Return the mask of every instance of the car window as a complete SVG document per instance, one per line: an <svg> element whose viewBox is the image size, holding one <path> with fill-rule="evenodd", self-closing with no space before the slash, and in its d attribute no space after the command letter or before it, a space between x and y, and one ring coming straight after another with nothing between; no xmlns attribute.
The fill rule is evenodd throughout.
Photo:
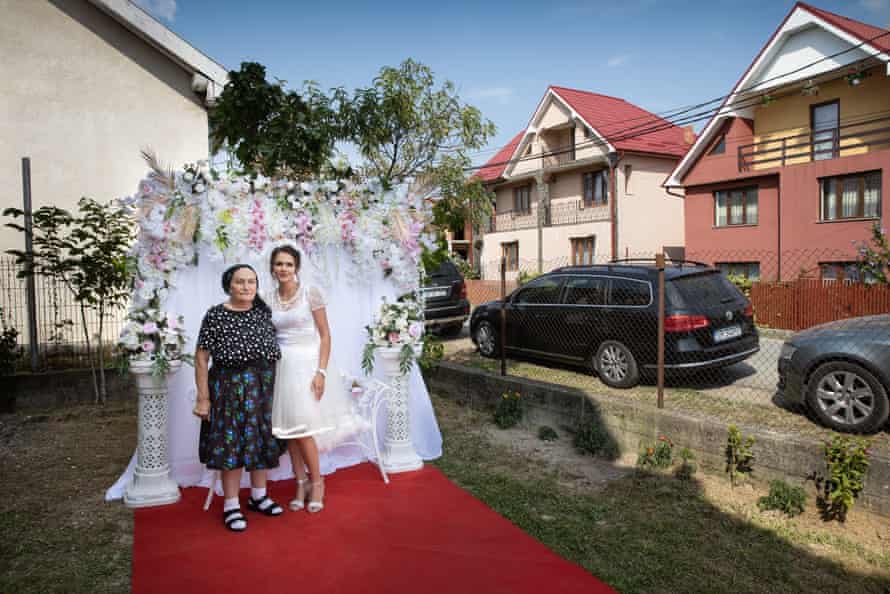
<svg viewBox="0 0 890 594"><path fill-rule="evenodd" d="M716 271L710 273L679 277L671 280L668 284L673 286L676 291L669 292L669 297L672 302L676 300L681 302L674 304L680 307L690 307L700 303L714 304L737 299L742 296L736 287L720 272Z"/></svg>
<svg viewBox="0 0 890 594"><path fill-rule="evenodd" d="M437 277L443 276L444 277L450 277L459 276L459 272L454 264L447 261L445 261L440 264L438 268L431 273L430 276Z"/></svg>
<svg viewBox="0 0 890 594"><path fill-rule="evenodd" d="M571 277L566 282L566 291L563 303L577 305L605 305L606 301L606 294L607 279L599 277Z"/></svg>
<svg viewBox="0 0 890 594"><path fill-rule="evenodd" d="M546 277L533 280L520 290L516 298L515 302L519 304L555 304L559 302L559 295L562 282L562 279L558 277Z"/></svg>
<svg viewBox="0 0 890 594"><path fill-rule="evenodd" d="M645 306L649 304L651 300L651 293L650 286L648 282L627 279L613 278L611 281L611 290L609 304L617 306Z"/></svg>

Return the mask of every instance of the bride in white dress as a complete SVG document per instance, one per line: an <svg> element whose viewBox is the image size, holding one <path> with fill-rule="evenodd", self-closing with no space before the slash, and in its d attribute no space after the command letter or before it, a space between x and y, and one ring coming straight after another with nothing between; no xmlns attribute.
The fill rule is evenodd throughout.
<svg viewBox="0 0 890 594"><path fill-rule="evenodd" d="M286 440L296 479L296 497L288 505L294 511L305 508L314 513L323 509L324 483L319 467L319 450L328 450L356 430L360 421L353 416L348 393L331 358L331 337L322 293L315 287L305 287L299 282L300 254L294 247L286 245L273 249L270 260L272 276L278 281L278 288L268 295L267 302L272 311L272 320L282 355L277 364L272 412L272 431L276 438Z"/></svg>

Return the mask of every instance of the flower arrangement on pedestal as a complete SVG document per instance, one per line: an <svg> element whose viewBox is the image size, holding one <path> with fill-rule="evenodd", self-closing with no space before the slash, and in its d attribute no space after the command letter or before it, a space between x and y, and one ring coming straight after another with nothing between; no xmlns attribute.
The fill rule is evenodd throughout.
<svg viewBox="0 0 890 594"><path fill-rule="evenodd" d="M172 360L192 363L192 356L183 352L187 339L184 329L184 321L182 317L163 311L156 307L156 299L148 307L130 310L128 322L123 329L118 342L118 348L126 354L125 365L132 361L151 362L152 374L160 376L166 375L170 370Z"/></svg>
<svg viewBox="0 0 890 594"><path fill-rule="evenodd" d="M373 371L375 350L379 348L399 348L399 366L401 374L407 374L413 361L419 353L423 340L424 325L422 319L422 309L416 300L411 297L404 297L395 303L389 303L384 301L374 324L365 327L368 333L368 340L363 351L362 364L363 371L368 375Z"/></svg>

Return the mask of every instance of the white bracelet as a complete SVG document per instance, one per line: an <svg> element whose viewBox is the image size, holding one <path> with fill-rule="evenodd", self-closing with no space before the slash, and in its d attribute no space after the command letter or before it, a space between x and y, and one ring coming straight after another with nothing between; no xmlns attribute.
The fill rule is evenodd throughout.
<svg viewBox="0 0 890 594"><path fill-rule="evenodd" d="M327 375L327 374L325 369L318 368L317 367L316 372L321 374L325 379Z"/></svg>

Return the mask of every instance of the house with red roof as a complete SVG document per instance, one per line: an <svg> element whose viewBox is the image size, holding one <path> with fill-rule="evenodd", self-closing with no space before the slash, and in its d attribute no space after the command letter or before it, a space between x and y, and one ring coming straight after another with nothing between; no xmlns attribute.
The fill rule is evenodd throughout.
<svg viewBox="0 0 890 594"><path fill-rule="evenodd" d="M687 154L670 174L666 187L685 191L685 236L687 257L719 265L727 271L753 278L792 280L802 276L832 279L857 275L857 245L868 239L875 223L888 227L890 210L882 204L890 190L890 32L798 1L724 99Z"/></svg>
<svg viewBox="0 0 890 594"><path fill-rule="evenodd" d="M586 91L550 86L540 101L528 125L476 173L496 196L494 213L484 238L480 263L485 278L497 278L500 259L505 258L512 277L520 270L531 271L565 265L601 262L616 258L650 256L664 248L676 256L683 255L684 235L682 195L669 193L662 184L693 142L694 134L622 99Z"/></svg>

